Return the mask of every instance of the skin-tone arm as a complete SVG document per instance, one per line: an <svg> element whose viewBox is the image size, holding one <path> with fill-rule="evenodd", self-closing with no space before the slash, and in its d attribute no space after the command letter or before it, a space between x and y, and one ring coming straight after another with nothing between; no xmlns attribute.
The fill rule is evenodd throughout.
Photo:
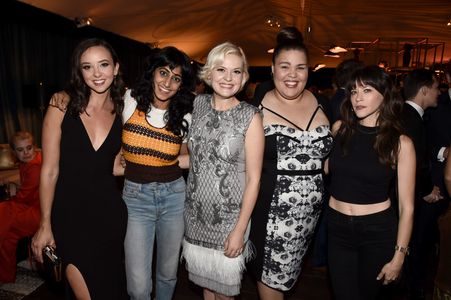
<svg viewBox="0 0 451 300"><path fill-rule="evenodd" d="M446 187L449 195L451 196L451 160L449 156L448 157L446 163L444 177Z"/></svg>
<svg viewBox="0 0 451 300"><path fill-rule="evenodd" d="M401 249L407 249L412 231L414 208L414 197L415 175L416 162L414 146L411 140L405 136L400 136L400 150L398 156L397 175L399 210L399 215L397 239L397 246L402 247ZM390 283L390 281L395 280L399 277L406 254L405 252L393 249L394 255L391 261L384 265L381 271L377 277L378 280L384 280L384 284Z"/></svg>
<svg viewBox="0 0 451 300"><path fill-rule="evenodd" d="M188 148L186 143L183 143L181 146L180 153L178 159L179 163L179 167L182 169L188 169L189 167L189 157Z"/></svg>
<svg viewBox="0 0 451 300"><path fill-rule="evenodd" d="M65 113L57 107L55 96L53 96L43 122L42 135L42 149L43 161L41 169L40 184L39 193L40 197L41 215L40 227L32 239L32 248L35 258L42 263L42 249L48 245L56 248L51 226L51 210L54 196L55 188L59 173L60 146L61 134L61 124Z"/></svg>
<svg viewBox="0 0 451 300"><path fill-rule="evenodd" d="M123 159L122 150L116 155L114 162L113 169L113 175L116 176L122 176L124 175L125 167L125 160Z"/></svg>
<svg viewBox="0 0 451 300"><path fill-rule="evenodd" d="M447 159L449 155L449 151L450 147L448 147L450 146L446 147L443 153L443 157L446 159Z"/></svg>
<svg viewBox="0 0 451 300"><path fill-rule="evenodd" d="M234 228L230 233L224 244L224 254L228 257L236 257L242 253L244 245L244 236L253 210L256 202L260 184L260 178L262 166L264 146L264 135L261 115L255 114L246 134L245 141L245 158L251 158L245 161L246 169L245 188L238 220Z"/></svg>

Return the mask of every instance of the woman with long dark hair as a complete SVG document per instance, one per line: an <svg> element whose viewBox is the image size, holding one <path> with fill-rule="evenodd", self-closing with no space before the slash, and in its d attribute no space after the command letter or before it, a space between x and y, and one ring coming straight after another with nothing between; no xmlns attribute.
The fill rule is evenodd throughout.
<svg viewBox="0 0 451 300"><path fill-rule="evenodd" d="M39 229L33 239L32 246L35 257L42 263L42 251L45 246L55 247L63 262L63 269L72 293L68 297L74 296L78 299L127 299L123 258L123 244L125 236L127 217L126 207L121 198L114 176L123 173L120 163L121 131L121 117L124 87L119 70L118 58L112 47L105 41L98 39L89 39L81 42L75 49L72 58L72 71L69 85L65 92L52 98L43 123L42 144L43 161L40 182L41 221Z"/></svg>
<svg viewBox="0 0 451 300"><path fill-rule="evenodd" d="M180 249L184 231L183 215L185 198L185 184L179 164L187 167L187 157L186 138L191 118L194 82L190 61L187 55L172 46L159 49L155 49L149 58L147 67L135 87L125 95L125 105L123 115L123 153L126 163L123 197L128 209L128 223L125 241L125 258L128 292L132 299L150 299L152 287L152 264L154 240L157 244L156 269L156 300L171 299L176 285Z"/></svg>
<svg viewBox="0 0 451 300"><path fill-rule="evenodd" d="M412 227L415 178L415 152L412 141L402 133L402 128L399 119L402 103L388 74L382 69L376 66L368 66L355 71L347 87L347 97L341 108L342 120L334 124L333 129L336 138L334 147L329 158L330 183L329 191L331 195L329 203L328 218L328 252L329 269L332 285L336 298L349 300L360 299L371 300L377 297L381 286L392 282L399 277L405 257L408 253L408 248ZM398 199L388 199L392 185L396 187ZM399 213L399 221L392 206L392 201L398 201Z"/></svg>

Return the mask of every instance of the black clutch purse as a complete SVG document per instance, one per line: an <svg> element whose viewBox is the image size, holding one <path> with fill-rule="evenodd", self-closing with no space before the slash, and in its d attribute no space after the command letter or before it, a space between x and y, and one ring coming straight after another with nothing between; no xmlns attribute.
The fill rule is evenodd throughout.
<svg viewBox="0 0 451 300"><path fill-rule="evenodd" d="M62 278L61 274L62 266L62 262L60 257L58 256L53 248L49 246L46 246L43 250L43 264L45 272L56 282L60 282Z"/></svg>

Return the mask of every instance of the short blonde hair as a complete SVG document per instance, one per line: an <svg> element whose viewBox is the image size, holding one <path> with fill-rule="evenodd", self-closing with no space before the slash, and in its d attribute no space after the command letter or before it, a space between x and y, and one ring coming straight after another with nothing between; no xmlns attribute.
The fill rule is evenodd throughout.
<svg viewBox="0 0 451 300"><path fill-rule="evenodd" d="M211 87L211 73L213 69L224 61L226 55L232 54L237 56L241 58L243 62L243 74L244 72L243 80L241 84L240 92L249 78L248 65L246 57L241 47L235 45L229 42L225 42L216 46L209 52L206 63L201 69L198 75L201 80Z"/></svg>
<svg viewBox="0 0 451 300"><path fill-rule="evenodd" d="M27 131L17 131L11 138L9 144L11 148L11 149L15 150L15 144L16 144L18 140L30 140L33 145L34 145L34 139L31 133Z"/></svg>

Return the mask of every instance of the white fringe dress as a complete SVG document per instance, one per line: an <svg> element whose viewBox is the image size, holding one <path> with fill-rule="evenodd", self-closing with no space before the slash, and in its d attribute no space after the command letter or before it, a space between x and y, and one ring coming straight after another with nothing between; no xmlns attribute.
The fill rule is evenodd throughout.
<svg viewBox="0 0 451 300"><path fill-rule="evenodd" d="M195 98L192 122L189 133L190 169L187 186L187 194L185 208L185 235L182 256L186 261L186 265L189 275L189 279L198 285L224 295L231 296L239 294L242 276L245 266L245 261L251 256L250 243L247 242L243 254L235 258L229 258L224 255L224 242L235 226L239 215L244 188L245 178L245 167L244 146L245 134L253 117L259 110L244 101L227 111L217 111L212 108L212 95L200 95ZM248 240L249 225L244 238Z"/></svg>

